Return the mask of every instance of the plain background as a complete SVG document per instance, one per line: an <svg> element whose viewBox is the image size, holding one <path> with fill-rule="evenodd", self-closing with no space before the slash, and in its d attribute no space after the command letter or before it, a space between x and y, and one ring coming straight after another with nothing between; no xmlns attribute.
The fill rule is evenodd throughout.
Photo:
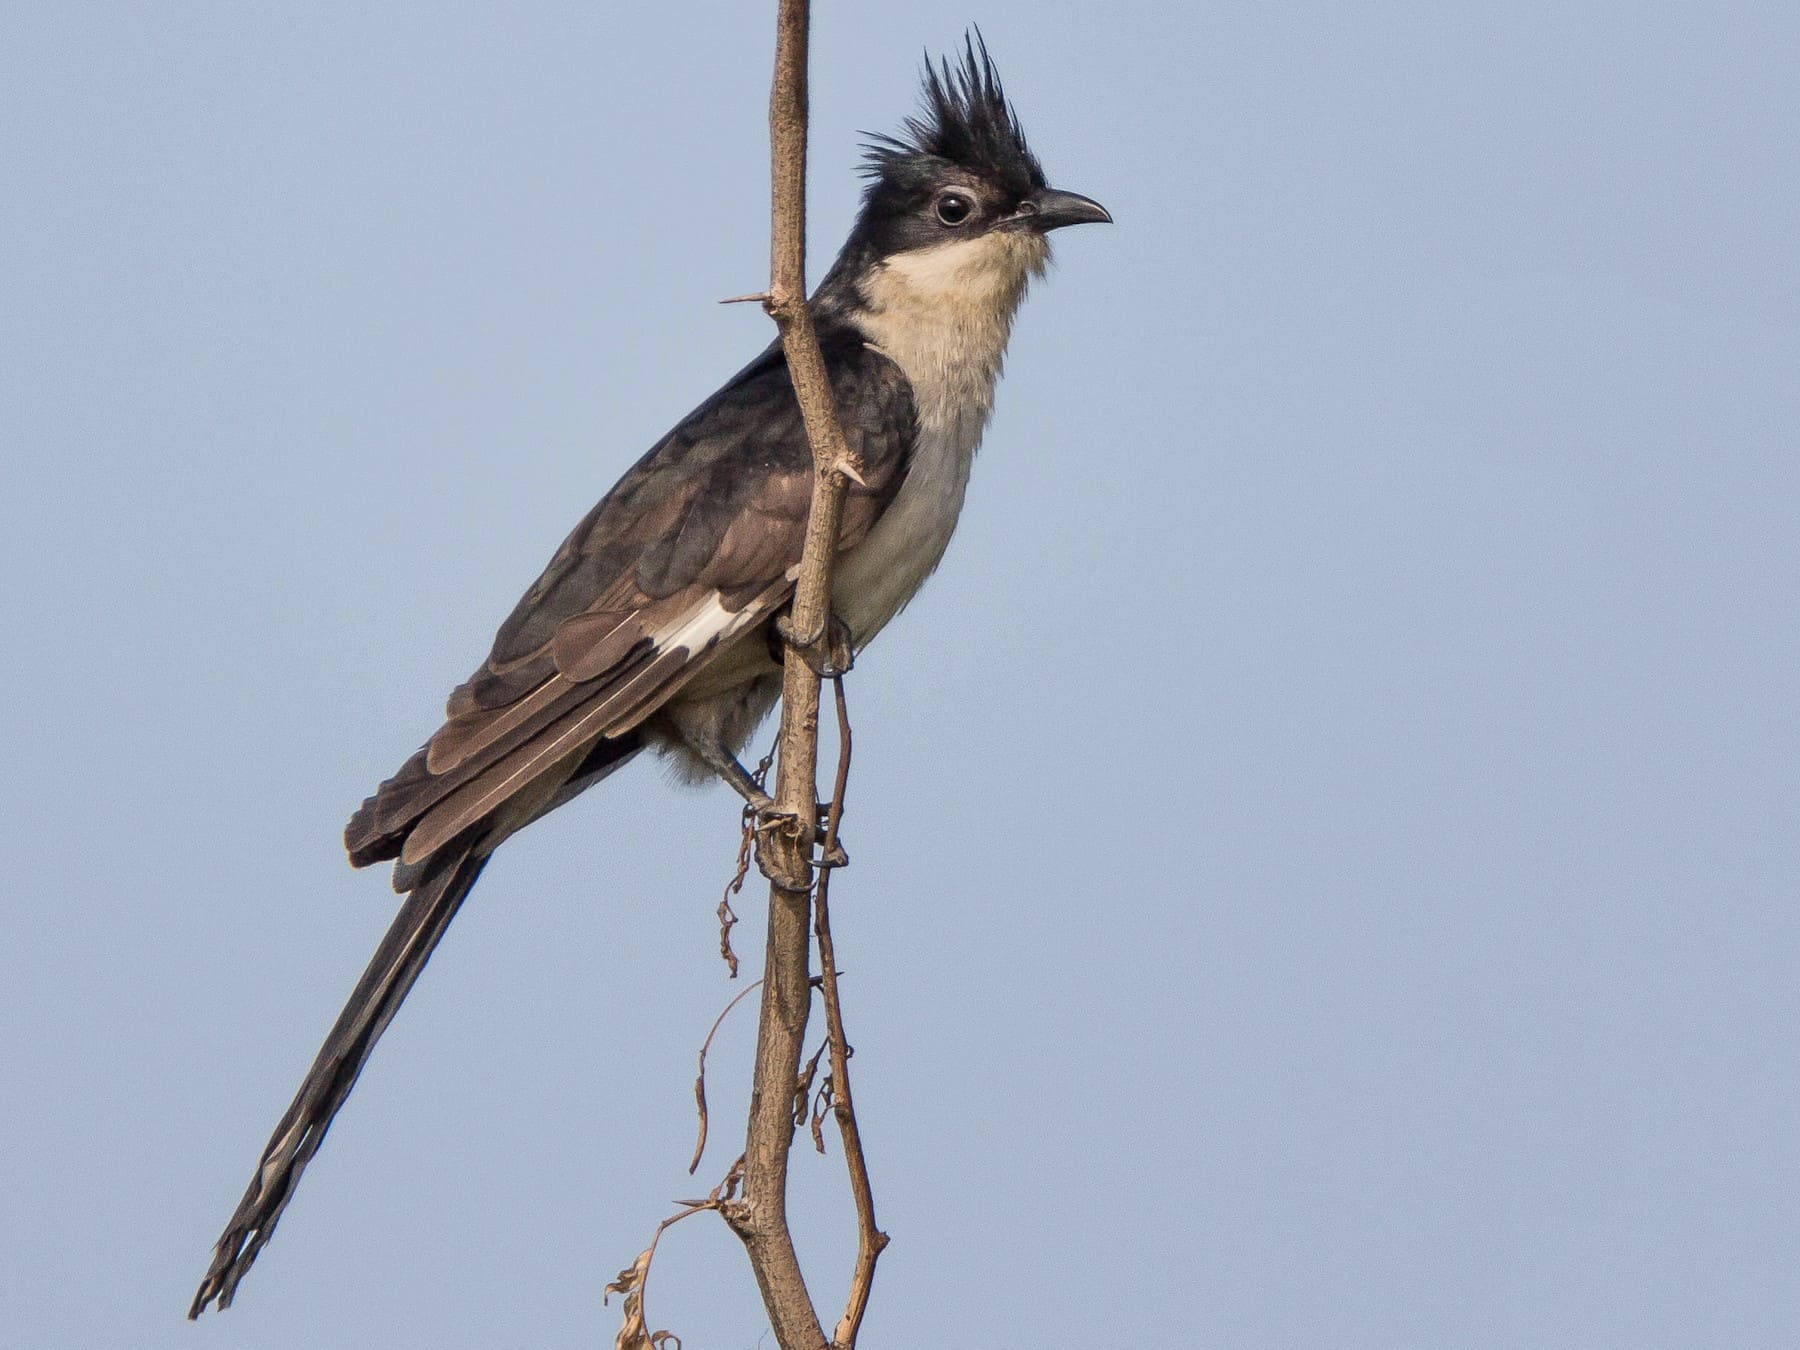
<svg viewBox="0 0 1800 1350"><path fill-rule="evenodd" d="M913 104L919 58L979 20L1053 182L1104 200L1119 221L1058 236L1059 267L1026 305L961 530L939 575L850 681L859 748L836 911L865 1127L889 1232L865 1346L1776 1346L1800 1327L1795 1028L1800 522L1800 12L1790 4L1010 4L823 8L815 29L812 264L821 271L855 210L857 131L891 129ZM770 337L760 312L713 303L764 283L770 5L9 5L0 47L4 190L5 943L0 944L0 1317L20 1347L587 1346L611 1343L600 1291L680 1197L704 1193L730 1162L753 1018L739 1016L714 1048L715 1148L690 1180L692 1055L728 996L711 915L737 845L730 794L677 792L644 763L503 851L382 1046L233 1311L189 1328L181 1314L262 1144L393 908L384 877L344 868L338 833L351 808L413 749L564 532L640 451ZM697 1218L664 1240L650 1313L694 1350L768 1343L742 1253L720 1224ZM850 1223L836 1148L798 1168L814 1290L836 1317Z"/></svg>

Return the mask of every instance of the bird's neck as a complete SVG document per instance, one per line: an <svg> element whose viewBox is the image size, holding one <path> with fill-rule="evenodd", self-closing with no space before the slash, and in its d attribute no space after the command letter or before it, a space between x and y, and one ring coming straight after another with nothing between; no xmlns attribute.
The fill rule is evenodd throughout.
<svg viewBox="0 0 1800 1350"><path fill-rule="evenodd" d="M1032 275L1041 273L1048 249L1037 235L994 232L971 239L872 260L842 281L840 313L907 375L922 426L956 426L977 437L988 416L1013 319Z"/></svg>

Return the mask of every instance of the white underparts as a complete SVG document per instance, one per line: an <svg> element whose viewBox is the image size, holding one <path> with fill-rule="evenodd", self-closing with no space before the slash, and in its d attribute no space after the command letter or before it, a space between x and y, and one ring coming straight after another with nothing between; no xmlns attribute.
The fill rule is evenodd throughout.
<svg viewBox="0 0 1800 1350"><path fill-rule="evenodd" d="M911 599L942 558L959 517L973 458L988 419L1011 323L1031 277L1042 272L1048 253L1046 241L1034 232L999 231L894 256L877 265L861 286L864 307L852 316L872 344L901 368L912 388L920 433L910 469L894 500L861 544L840 561L833 586L834 606L861 647Z"/></svg>

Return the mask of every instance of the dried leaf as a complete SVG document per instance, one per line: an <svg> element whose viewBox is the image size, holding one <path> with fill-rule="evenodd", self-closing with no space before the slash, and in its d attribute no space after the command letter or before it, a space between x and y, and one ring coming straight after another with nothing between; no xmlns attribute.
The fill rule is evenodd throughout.
<svg viewBox="0 0 1800 1350"><path fill-rule="evenodd" d="M641 1252L632 1266L620 1271L616 1280L605 1287L606 1298L602 1301L610 1303L610 1295L616 1293L623 1295L621 1327L615 1338L615 1350L653 1350L654 1344L648 1336L642 1314L642 1291L643 1281L648 1272L651 1250L647 1248Z"/></svg>
<svg viewBox="0 0 1800 1350"><path fill-rule="evenodd" d="M827 1152L822 1127L825 1117L832 1112L836 1101L832 1075L828 1072L821 1082L818 1091L814 1096L810 1120L810 1129L816 1151L822 1155Z"/></svg>
<svg viewBox="0 0 1800 1350"><path fill-rule="evenodd" d="M806 1123L812 1091L812 1086L820 1060L828 1046L824 1042L801 1069L795 1083L793 1105L793 1120L796 1127Z"/></svg>
<svg viewBox="0 0 1800 1350"><path fill-rule="evenodd" d="M623 1294L621 1327L615 1338L615 1350L662 1350L669 1345L679 1350L681 1341L667 1330L648 1331L643 1314L643 1293L654 1246L640 1253L632 1266L620 1271L617 1279L605 1287L605 1302L610 1303L610 1294Z"/></svg>
<svg viewBox="0 0 1800 1350"><path fill-rule="evenodd" d="M688 1170L690 1176L696 1172L702 1158L707 1141L709 1125L708 1107L705 1089L704 1059L702 1058L700 1071L695 1079L694 1090L698 1121L696 1142Z"/></svg>
<svg viewBox="0 0 1800 1350"><path fill-rule="evenodd" d="M709 1128L708 1106L705 1088L706 1062L711 1043L728 1015L749 994L762 985L763 981L759 978L740 992L729 1002L716 1019L698 1053L698 1069L694 1087L698 1121L696 1146L688 1169L690 1176L697 1170L706 1146Z"/></svg>

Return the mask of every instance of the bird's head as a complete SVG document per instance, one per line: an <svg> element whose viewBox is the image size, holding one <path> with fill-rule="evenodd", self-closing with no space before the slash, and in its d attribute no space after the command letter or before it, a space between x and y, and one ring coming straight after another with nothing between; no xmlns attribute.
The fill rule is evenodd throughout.
<svg viewBox="0 0 1800 1350"><path fill-rule="evenodd" d="M1051 188L1000 85L996 70L978 34L967 40L960 62L927 63L919 115L906 119L900 134L872 136L866 148L866 187L861 211L836 273L849 272L864 301L882 302L871 290L902 290L915 301L1002 304L1009 316L1031 276L1041 273L1049 257L1048 232L1068 225L1112 220L1105 208L1083 195Z"/></svg>

